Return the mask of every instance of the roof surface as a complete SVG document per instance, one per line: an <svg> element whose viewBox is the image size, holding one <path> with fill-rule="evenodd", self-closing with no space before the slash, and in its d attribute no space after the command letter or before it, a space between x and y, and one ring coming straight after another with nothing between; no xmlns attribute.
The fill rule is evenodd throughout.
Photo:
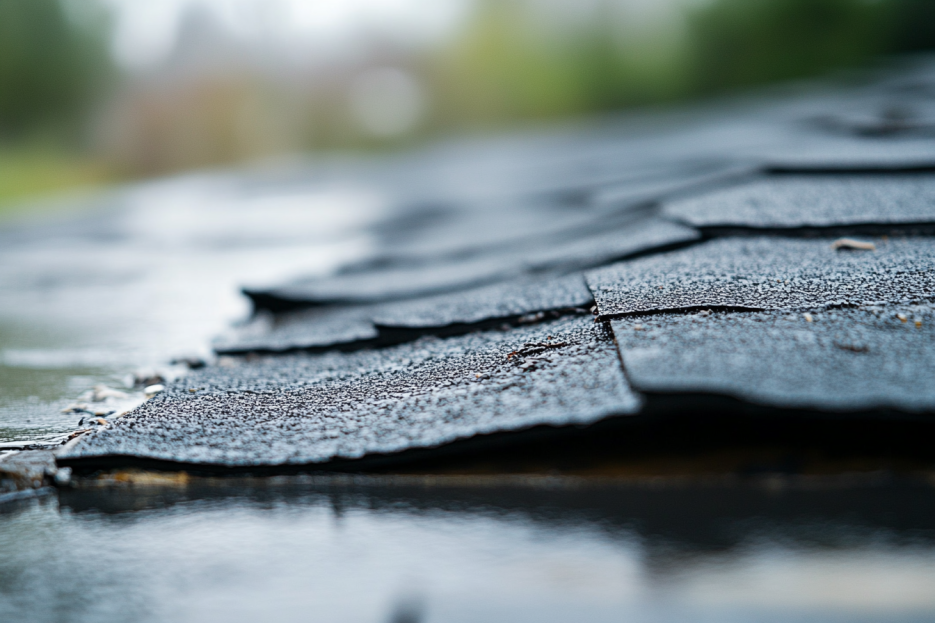
<svg viewBox="0 0 935 623"><path fill-rule="evenodd" d="M582 129L565 135L454 148L388 165L381 178L399 191L389 216L368 231L379 244L373 258L326 276L310 276L274 287L249 290L259 314L217 342L218 353L251 353L193 372L130 414L66 446L58 460L75 463L139 458L188 464L247 467L328 463L437 447L460 440L540 426L576 426L644 412L657 395L711 395L805 414L896 418L935 414L933 330L935 306L935 140L931 132L935 102L935 65L921 63L849 89L823 88L713 112L708 109L638 128ZM884 112L893 100L912 113L895 128Z"/></svg>

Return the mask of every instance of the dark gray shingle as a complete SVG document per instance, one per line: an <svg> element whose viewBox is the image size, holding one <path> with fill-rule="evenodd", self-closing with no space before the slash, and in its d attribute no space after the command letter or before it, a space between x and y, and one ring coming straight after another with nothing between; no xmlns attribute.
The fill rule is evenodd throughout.
<svg viewBox="0 0 935 623"><path fill-rule="evenodd" d="M592 297L580 273L564 276L525 277L451 294L383 305L374 310L373 321L381 327L416 329L440 328L458 324L474 324L486 321L512 318L545 311L589 307L594 303Z"/></svg>
<svg viewBox="0 0 935 623"><path fill-rule="evenodd" d="M745 401L775 407L838 411L864 411L874 409L894 409L909 412L935 412L935 311L931 306L893 306L872 309L812 311L806 320L804 313L770 312L713 312L709 314L664 314L615 320L612 324L627 375L636 390L654 393L705 393L731 396Z"/></svg>
<svg viewBox="0 0 935 623"><path fill-rule="evenodd" d="M213 366L191 374L106 429L86 436L59 456L60 462L119 455L205 465L242 466L324 463L337 458L357 458L377 453L394 453L413 448L432 447L480 434L519 430L542 424L558 426L593 422L612 415L634 413L641 403L625 381L609 329L587 317L571 317L548 323L446 339L430 338L392 348L348 354L282 355L229 368Z"/></svg>
<svg viewBox="0 0 935 623"><path fill-rule="evenodd" d="M233 328L214 342L213 347L216 352L223 354L257 351L268 352L282 352L301 349L319 349L361 342L371 342L377 340L378 332L371 322L371 308L367 306L342 306L338 307L320 307L274 315L263 311L243 326Z"/></svg>
<svg viewBox="0 0 935 623"><path fill-rule="evenodd" d="M935 221L935 175L927 174L903 175L778 176L762 178L737 186L669 203L662 208L665 215L696 227L709 228L739 227L764 229L862 226L869 225L932 225Z"/></svg>
<svg viewBox="0 0 935 623"><path fill-rule="evenodd" d="M691 228L654 217L633 217L615 221L589 216L590 223L586 228L568 232L560 236L544 236L533 243L491 250L462 258L421 259L401 264L379 265L326 277L303 279L279 287L248 292L259 308L287 308L291 306L336 304L366 304L414 298L452 292L544 271L559 273L601 265L627 256L696 240L699 234ZM504 226L492 219L488 227L495 228Z"/></svg>
<svg viewBox="0 0 935 623"><path fill-rule="evenodd" d="M935 243L929 238L907 238L875 239L876 251L833 250L831 239L798 239L771 237L718 239L686 249L619 263L587 273L586 277L602 318L627 314L715 307L755 309L804 309L817 307L901 302L931 299L935 294Z"/></svg>

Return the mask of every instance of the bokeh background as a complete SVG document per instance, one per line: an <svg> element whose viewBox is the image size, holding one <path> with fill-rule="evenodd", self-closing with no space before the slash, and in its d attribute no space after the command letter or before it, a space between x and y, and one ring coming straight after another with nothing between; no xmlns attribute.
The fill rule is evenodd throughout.
<svg viewBox="0 0 935 623"><path fill-rule="evenodd" d="M166 174L190 169L306 154L397 149L442 136L494 132L509 127L606 114L629 108L666 106L774 83L834 73L846 80L849 70L878 63L889 56L935 49L935 2L925 0L341 0L0 0L0 214L11 212L33 196Z"/></svg>

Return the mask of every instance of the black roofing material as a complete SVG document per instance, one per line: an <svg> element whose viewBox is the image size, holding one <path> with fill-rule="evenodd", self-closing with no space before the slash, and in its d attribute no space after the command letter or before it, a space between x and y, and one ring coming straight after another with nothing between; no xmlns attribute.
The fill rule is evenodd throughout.
<svg viewBox="0 0 935 623"><path fill-rule="evenodd" d="M814 119L815 127L828 132L859 137L878 138L935 137L935 83L929 59L928 68L921 67L911 68L904 63L899 72L890 72L882 78L878 76L875 84L864 90L863 96L852 100L837 108L828 110Z"/></svg>
<svg viewBox="0 0 935 623"><path fill-rule="evenodd" d="M663 208L663 214L695 227L713 230L734 228L794 230L808 228L848 228L861 229L876 228L887 234L894 226L927 227L930 231L935 223L935 175L931 174L901 175L773 176L751 181L745 184L670 203Z"/></svg>
<svg viewBox="0 0 935 623"><path fill-rule="evenodd" d="M520 430L543 424L558 426L591 423L612 415L634 413L641 403L624 378L609 330L589 317L571 317L503 332L477 333L450 339L429 338L392 348L347 354L283 355L228 368L214 366L190 374L147 403L99 432L82 438L58 457L61 464L91 464L119 457L227 467L323 464L332 460L398 453L408 449L433 447L482 434Z"/></svg>
<svg viewBox="0 0 935 623"><path fill-rule="evenodd" d="M492 282L518 272L515 266L505 265L495 257L476 257L463 261L436 262L411 266L392 266L339 274L329 277L302 279L283 286L265 290L244 290L257 308L281 311L316 305L349 304L364 304L424 296Z"/></svg>
<svg viewBox="0 0 935 623"><path fill-rule="evenodd" d="M771 100L744 110L698 113L658 132L622 126L510 144L421 156L374 174L385 183L391 215L369 226L374 253L337 274L250 293L258 308L287 313L259 318L218 349L230 352L278 352L278 357L246 357L237 368L214 367L194 373L133 413L66 448L61 461L75 465L146 459L176 464L242 468L314 465L334 469L358 459L394 460L412 450L494 443L492 438L535 427L596 422L610 415L636 413L641 400L628 386L606 329L581 310L594 299L603 319L646 313L639 318L613 321L623 358L639 387L651 395L701 393L717 401L752 401L756 410L787 409L933 411L930 390L912 391L930 368L930 310L918 303L935 299L935 245L926 238L874 238L875 250L835 249L829 230L932 232L935 182L935 143L913 131L860 130L860 118L880 93L855 89ZM614 418L585 429L594 435L641 418ZM826 120L837 110L858 120L856 131ZM643 415L647 421L662 413L651 400ZM707 318L670 313L711 308ZM747 236L699 242L721 233L743 233ZM467 331L474 334L450 339L424 338ZM281 354L295 349L354 351ZM838 308L884 305L878 317L873 310ZM589 270L585 288L575 271ZM855 172L888 172L858 178Z"/></svg>
<svg viewBox="0 0 935 623"><path fill-rule="evenodd" d="M582 269L597 267L618 260L646 253L658 252L695 242L701 238L699 232L691 228L655 217L649 217L632 220L615 226L606 218L595 218L591 232L581 236L567 236L536 249L532 249L522 254L521 260L524 266L535 271Z"/></svg>
<svg viewBox="0 0 935 623"><path fill-rule="evenodd" d="M252 352L285 352L293 350L318 350L353 344L359 347L376 344L379 333L370 320L371 310L368 306L342 306L338 307L322 307L283 313L275 316L266 312L260 313L243 326L234 329L214 342L214 350L220 354L230 354Z"/></svg>
<svg viewBox="0 0 935 623"><path fill-rule="evenodd" d="M765 170L782 172L786 171L868 172L893 172L919 170L935 170L935 142L928 138L891 138L887 139L837 136L822 136L812 131L804 131L795 139L774 147L751 150L743 156L758 159Z"/></svg>
<svg viewBox="0 0 935 623"><path fill-rule="evenodd" d="M574 274L566 276L526 277L451 294L380 306L371 318L380 328L415 329L429 329L521 318L526 315L591 307L594 300L581 274Z"/></svg>
<svg viewBox="0 0 935 623"><path fill-rule="evenodd" d="M663 314L615 320L611 323L629 379L635 389L652 394L695 393L725 395L765 406L839 412L846 411L894 410L911 413L935 411L935 308L929 306L892 306L863 309L816 311L808 313L770 312L718 312L694 314Z"/></svg>
<svg viewBox="0 0 935 623"><path fill-rule="evenodd" d="M319 307L273 315L263 311L246 325L217 340L213 346L218 354L235 354L251 352L275 353L299 350L320 351L330 348L352 350L366 347L391 345L413 340L424 335L453 335L496 326L543 320L544 317L586 312L593 304L593 298L580 273L563 276L522 277L490 285L447 294L375 305Z"/></svg>
<svg viewBox="0 0 935 623"><path fill-rule="evenodd" d="M497 253L534 246L545 236L567 236L569 231L593 224L594 215L576 205L571 209L554 200L526 198L522 201L491 200L487 203L462 205L455 196L438 202L434 222L429 225L401 232L399 226L390 221L374 229L380 241L380 258L390 264L416 264L420 262L442 262L474 257L482 253ZM399 206L397 210L396 221L408 222L409 218L406 206Z"/></svg>
<svg viewBox="0 0 935 623"><path fill-rule="evenodd" d="M563 272L596 266L651 250L669 248L692 242L700 237L694 229L653 217L636 216L617 223L590 216L584 231L568 232L561 236L546 236L518 247L508 247L466 257L418 261L413 263L367 266L328 277L305 279L267 290L246 291L258 309L281 311L316 305L351 304L368 304L429 296L485 285L542 271ZM488 227L498 227L494 222Z"/></svg>
<svg viewBox="0 0 935 623"><path fill-rule="evenodd" d="M717 239L686 249L619 263L587 273L586 278L595 299L600 317L607 318L629 314L713 308L726 308L755 310L794 309L922 301L935 298L935 244L928 238L909 238L873 239L876 251L834 250L832 239L794 239L774 237Z"/></svg>
<svg viewBox="0 0 935 623"><path fill-rule="evenodd" d="M815 120L817 126L828 131L862 137L876 138L897 137L935 137L935 119L932 110L921 110L894 102L889 105L883 105L876 109L853 111L823 115Z"/></svg>

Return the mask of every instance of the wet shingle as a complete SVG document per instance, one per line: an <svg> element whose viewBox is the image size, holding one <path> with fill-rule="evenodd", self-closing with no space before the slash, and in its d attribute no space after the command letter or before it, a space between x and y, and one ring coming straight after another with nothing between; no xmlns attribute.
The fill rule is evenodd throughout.
<svg viewBox="0 0 935 623"><path fill-rule="evenodd" d="M605 218L595 218L591 231L584 235L569 236L537 249L530 250L522 256L522 262L526 267L536 270L563 270L592 268L634 255L683 244L698 240L701 236L696 230L655 217L650 217L631 221L615 226Z"/></svg>
<svg viewBox="0 0 935 623"><path fill-rule="evenodd" d="M820 228L857 226L932 225L935 221L935 175L927 174L901 175L777 176L758 179L741 185L670 203L662 209L665 215L696 227L711 228L727 228L736 227L766 229Z"/></svg>
<svg viewBox="0 0 935 623"><path fill-rule="evenodd" d="M370 343L378 338L378 332L370 320L372 309L366 306L341 306L313 308L274 315L263 311L242 327L236 327L216 340L213 345L215 351L222 354L241 353L254 351L277 352L301 349L319 349L360 342Z"/></svg>
<svg viewBox="0 0 935 623"><path fill-rule="evenodd" d="M766 169L789 171L894 171L928 168L935 166L935 143L929 138L881 138L841 136L834 134L823 135L811 127L801 131L798 136L773 147L752 149L741 156L757 158Z"/></svg>
<svg viewBox="0 0 935 623"><path fill-rule="evenodd" d="M593 422L612 415L634 413L640 404L624 378L609 330L589 317L569 317L547 323L446 339L428 338L396 347L348 354L282 355L227 368L213 366L190 374L147 403L99 432L87 436L58 456L61 463L121 456L220 466L261 466L318 463L437 446L481 434L519 430L542 424L558 426Z"/></svg>
<svg viewBox="0 0 935 623"><path fill-rule="evenodd" d="M453 292L548 270L557 273L601 265L627 256L696 240L700 235L693 229L657 218L634 216L615 221L592 217L586 225L560 235L546 236L520 246L492 249L462 258L421 259L402 264L363 266L357 270L328 277L304 279L276 288L247 292L257 307L278 310L310 305L351 304L365 304L415 298ZM501 226L492 221L490 227Z"/></svg>
<svg viewBox="0 0 935 623"><path fill-rule="evenodd" d="M355 348L392 344L417 338L420 334L465 332L488 324L539 321L548 313L582 312L593 306L593 298L580 273L569 275L553 275L517 278L490 285L442 295L372 305L319 307L273 315L263 311L243 327L236 328L214 342L215 351L221 354L256 352L281 352L293 350L321 350L327 348Z"/></svg>
<svg viewBox="0 0 935 623"><path fill-rule="evenodd" d="M756 309L801 309L829 306L853 305L929 300L935 295L935 244L928 238L873 239L876 251L834 250L831 239L798 239L771 237L717 239L686 249L619 263L587 273L586 278L602 317L639 313L717 307Z"/></svg>
<svg viewBox="0 0 935 623"><path fill-rule="evenodd" d="M935 321L935 310L930 306L890 306L872 309L815 310L807 314L780 312L713 312L709 314L663 314L615 320L611 322L629 380L635 389L651 393L700 393L726 395L754 403L776 407L842 411L865 411L875 409L894 409L909 412L935 411Z"/></svg>
<svg viewBox="0 0 935 623"><path fill-rule="evenodd" d="M526 277L507 281L492 285L451 294L380 306L373 315L373 322L381 327L404 328L437 328L460 324L474 324L490 320L509 319L539 312L590 307L594 302L581 274L564 276Z"/></svg>
<svg viewBox="0 0 935 623"><path fill-rule="evenodd" d="M497 258L486 256L477 256L461 261L447 261L398 266L378 267L326 277L301 279L282 286L266 290L246 290L246 294L251 297L258 308L286 309L299 306L339 304L363 304L424 296L492 282L518 272L516 266L506 265Z"/></svg>

